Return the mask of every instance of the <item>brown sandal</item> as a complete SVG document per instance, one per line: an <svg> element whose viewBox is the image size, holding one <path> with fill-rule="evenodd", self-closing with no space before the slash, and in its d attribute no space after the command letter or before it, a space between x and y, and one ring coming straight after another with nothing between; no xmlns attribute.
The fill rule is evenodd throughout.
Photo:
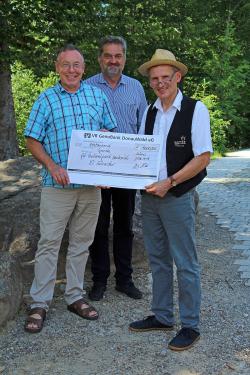
<svg viewBox="0 0 250 375"><path fill-rule="evenodd" d="M24 328L25 330L26 331L30 333L37 333L41 331L43 327L44 322L46 318L46 310L42 308L34 308L29 311L27 319L26 319ZM31 316L35 314L37 314L42 318L38 319ZM35 327L29 327L29 324L32 323L37 326Z"/></svg>
<svg viewBox="0 0 250 375"><path fill-rule="evenodd" d="M84 298L82 298L67 306L67 308L70 312L74 313L79 316L85 319L90 320L97 320L99 316L95 308L88 303ZM91 316L90 313L92 312L96 312L97 314L98 315ZM83 308L82 307L83 303L89 307Z"/></svg>

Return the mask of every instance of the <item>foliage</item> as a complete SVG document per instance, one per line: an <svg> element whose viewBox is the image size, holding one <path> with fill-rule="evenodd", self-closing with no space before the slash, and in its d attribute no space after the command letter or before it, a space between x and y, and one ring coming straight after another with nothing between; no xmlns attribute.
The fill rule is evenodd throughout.
<svg viewBox="0 0 250 375"><path fill-rule="evenodd" d="M250 5L248 0L241 0L237 2L233 0L211 0L204 5L203 1L195 0L184 1L176 0L172 2L161 0L152 2L148 0L140 1L136 0L132 2L128 0L121 2L113 0L107 2L105 9L106 29L111 28L115 33L124 35L128 42L128 56L126 69L127 73L142 80L149 101L154 100L154 95L149 87L146 79L138 75L137 69L139 65L149 59L157 48L164 48L173 51L178 59L186 63L189 68L189 72L184 84L184 92L191 96L199 90L205 78L206 84L206 97L202 97L208 105L211 113L215 146L222 150L226 147L230 148L250 146L249 105L250 94L249 87L249 63L247 59L249 55L249 33L246 33L246 24L249 25L249 18ZM241 20L245 21L244 25Z"/></svg>
<svg viewBox="0 0 250 375"><path fill-rule="evenodd" d="M16 62L12 68L12 87L13 93L17 127L17 133L19 148L21 155L27 154L27 150L25 144L25 139L23 134L30 111L35 100L42 91L49 87L53 85L57 79L56 73L50 73L47 78L38 79L32 71L32 70L25 68L20 62Z"/></svg>
<svg viewBox="0 0 250 375"><path fill-rule="evenodd" d="M73 1L67 0L60 1L54 0L9 0L0 2L0 22L2 27L0 27L0 40L4 41L6 46L3 51L0 57L0 64L7 61L12 63L16 60L20 61L35 71L37 75L43 76L53 69L53 62L57 51L64 43L71 42L78 44L81 42L82 47L89 46L89 40L93 40L93 35L98 27L96 23L98 10L101 6L102 2L93 0L89 2L78 0Z"/></svg>
<svg viewBox="0 0 250 375"><path fill-rule="evenodd" d="M227 142L226 135L227 130L230 125L230 121L225 119L225 113L221 110L219 101L217 96L212 94L206 94L207 86L205 79L202 84L198 86L196 91L194 95L194 98L199 100L203 102L207 107L209 111L210 117L210 122L212 137L213 148L218 152L223 155L226 151L226 146Z"/></svg>
<svg viewBox="0 0 250 375"><path fill-rule="evenodd" d="M175 0L171 2L166 0L125 0L87 1L77 0L73 1L67 0L9 0L0 2L0 72L16 61L21 61L23 65L22 71L24 75L24 68L31 68L35 75L30 72L22 79L27 81L26 86L19 85L19 93L25 87L26 94L22 93L18 105L17 88L13 87L19 135L27 116L27 112L20 118L19 110L24 102L28 112L33 100L25 99L25 95L35 98L40 88L47 87L46 78L51 70L57 49L67 42L73 42L83 50L87 67L86 72L87 77L100 71L97 61L97 42L102 36L110 34L124 36L128 43L127 63L124 72L141 80L145 88L148 99L152 101L154 97L146 79L138 75L137 67L152 56L156 48L164 48L173 51L177 58L185 63L190 69L184 84L184 92L188 95L197 95L210 107L214 146L222 151L227 147L231 148L250 146L249 115L248 103L250 98L249 83L249 49L250 5L249 0L211 0L205 3L200 0ZM14 76L12 85L17 85L17 75Z"/></svg>
<svg viewBox="0 0 250 375"><path fill-rule="evenodd" d="M209 86L210 92L215 92L220 102L220 106L225 118L230 122L230 126L228 126L225 135L227 141L226 146L237 147L246 146L250 143L249 124L246 119L249 118L249 110L246 103L249 103L250 96L249 91L249 84L250 64L243 56L241 47L235 36L235 29L231 21L227 26L226 34L222 36L218 37L217 47L211 51L212 55L211 59L206 61L205 65L208 72Z"/></svg>

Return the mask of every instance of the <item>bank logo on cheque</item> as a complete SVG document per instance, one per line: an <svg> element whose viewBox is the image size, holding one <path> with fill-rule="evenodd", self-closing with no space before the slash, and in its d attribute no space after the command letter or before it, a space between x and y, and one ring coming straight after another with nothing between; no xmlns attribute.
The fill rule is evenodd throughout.
<svg viewBox="0 0 250 375"><path fill-rule="evenodd" d="M91 138L91 133L84 133L84 138Z"/></svg>

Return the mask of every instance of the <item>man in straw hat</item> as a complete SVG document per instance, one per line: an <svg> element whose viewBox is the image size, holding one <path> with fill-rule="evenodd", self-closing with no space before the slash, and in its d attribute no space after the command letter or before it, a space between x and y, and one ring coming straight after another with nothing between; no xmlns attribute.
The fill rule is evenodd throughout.
<svg viewBox="0 0 250 375"><path fill-rule="evenodd" d="M209 113L205 105L199 101L184 96L177 85L186 74L188 69L184 64L176 60L175 56L169 50L157 49L151 60L140 66L138 70L143 75L149 77L150 86L158 97L154 104L149 106L143 116L140 133L161 135L164 141L158 182L145 187L142 196L142 219L145 245L147 250L152 271L153 281L153 290L152 311L154 315L130 324L130 330L141 332L153 330L172 330L174 326L173 299L173 261L177 268L177 274L179 294L179 309L181 328L168 345L171 350L181 351L189 348L200 338L199 327L199 320L201 293L200 282L200 268L198 263L195 242L195 207L194 198L195 186L199 184L206 175L206 168L210 161L210 155L213 151L211 142Z"/></svg>

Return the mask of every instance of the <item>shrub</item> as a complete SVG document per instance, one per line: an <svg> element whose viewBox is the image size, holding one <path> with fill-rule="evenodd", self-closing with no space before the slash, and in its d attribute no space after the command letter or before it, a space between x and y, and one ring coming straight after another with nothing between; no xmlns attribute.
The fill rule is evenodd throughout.
<svg viewBox="0 0 250 375"><path fill-rule="evenodd" d="M12 86L14 101L16 119L17 129L17 134L20 154L23 155L29 154L28 153L26 146L25 138L23 134L32 106L39 94L47 88L51 86L56 82L57 78L56 73L50 73L48 77L43 78L39 79L31 70L26 68L19 62L15 62L15 63L12 67Z"/></svg>
<svg viewBox="0 0 250 375"><path fill-rule="evenodd" d="M206 90L208 85L204 79L204 82L198 87L196 92L194 98L202 101L207 107L209 111L210 115L210 121L212 138L213 146L214 150L218 152L223 155L226 152L227 140L226 134L230 125L230 121L225 119L225 115L222 110L217 96L212 94L206 93Z"/></svg>

